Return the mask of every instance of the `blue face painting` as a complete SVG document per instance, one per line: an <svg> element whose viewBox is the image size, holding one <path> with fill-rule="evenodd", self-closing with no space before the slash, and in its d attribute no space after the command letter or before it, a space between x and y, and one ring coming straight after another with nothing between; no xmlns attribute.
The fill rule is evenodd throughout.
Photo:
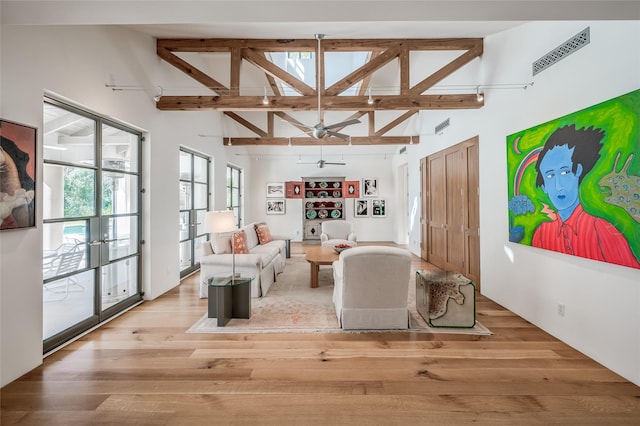
<svg viewBox="0 0 640 426"><path fill-rule="evenodd" d="M544 181L543 190L549 197L563 221L567 219L579 204L579 178L582 172L582 165L578 163L575 173L573 171L573 164L572 157L574 148L569 149L567 145L557 146L546 153L540 165L540 170L543 176Z"/></svg>

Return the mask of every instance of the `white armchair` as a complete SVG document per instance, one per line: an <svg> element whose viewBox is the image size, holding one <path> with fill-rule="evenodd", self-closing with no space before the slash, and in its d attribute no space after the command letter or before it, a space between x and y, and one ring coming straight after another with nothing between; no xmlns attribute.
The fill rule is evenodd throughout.
<svg viewBox="0 0 640 426"><path fill-rule="evenodd" d="M362 246L345 250L340 255L339 260L333 262L334 288L333 299L339 324L344 329L407 329L409 324L408 293L412 258L409 250L392 247L376 246Z"/></svg>
<svg viewBox="0 0 640 426"><path fill-rule="evenodd" d="M334 246L338 244L347 244L351 246L357 245L357 236L353 231L353 227L352 223L344 220L330 220L322 222L321 227L320 241L322 245Z"/></svg>

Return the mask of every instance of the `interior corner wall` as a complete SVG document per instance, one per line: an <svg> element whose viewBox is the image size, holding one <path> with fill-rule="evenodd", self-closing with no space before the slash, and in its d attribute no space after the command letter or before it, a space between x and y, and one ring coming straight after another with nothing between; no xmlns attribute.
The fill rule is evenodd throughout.
<svg viewBox="0 0 640 426"><path fill-rule="evenodd" d="M410 147L413 180L411 194L419 194L418 163L420 158L479 134L480 164L481 293L627 379L640 386L640 285L640 270L610 264L562 254L508 242L506 138L510 134L585 108L640 88L640 21L620 21L574 22L533 22L486 38L482 59L482 84L524 83L533 81L534 85L526 89L511 90L485 89L485 107L475 112L441 112L433 117L435 123L449 115L452 125L441 135L428 135L433 123L422 129L420 148ZM590 43L532 78L532 63L586 27L590 27ZM558 315L559 303L565 304L565 316ZM420 254L412 235L411 251Z"/></svg>

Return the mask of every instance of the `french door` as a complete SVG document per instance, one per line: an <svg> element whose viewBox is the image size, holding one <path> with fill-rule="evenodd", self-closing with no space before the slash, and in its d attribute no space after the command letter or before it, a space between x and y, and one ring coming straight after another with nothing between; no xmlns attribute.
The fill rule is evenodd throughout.
<svg viewBox="0 0 640 426"><path fill-rule="evenodd" d="M48 98L44 101L43 154L43 348L45 353L141 300L141 238L141 210L140 151L142 136L139 132L73 106Z"/></svg>
<svg viewBox="0 0 640 426"><path fill-rule="evenodd" d="M204 217L209 205L209 166L210 162L209 158L185 148L180 148L180 226L179 230L180 246L179 252L180 276L182 278L190 274L199 268L199 261L202 253L201 247L208 237L204 225Z"/></svg>

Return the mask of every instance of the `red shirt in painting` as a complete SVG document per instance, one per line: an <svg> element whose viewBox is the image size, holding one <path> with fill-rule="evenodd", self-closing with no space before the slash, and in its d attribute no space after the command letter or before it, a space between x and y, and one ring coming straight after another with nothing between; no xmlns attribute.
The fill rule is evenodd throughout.
<svg viewBox="0 0 640 426"><path fill-rule="evenodd" d="M577 256L640 269L640 264L632 252L625 237L610 223L604 219L593 216L585 212L579 204L568 219L564 223L559 216L554 221L541 223L535 231L533 237L532 246Z"/></svg>

